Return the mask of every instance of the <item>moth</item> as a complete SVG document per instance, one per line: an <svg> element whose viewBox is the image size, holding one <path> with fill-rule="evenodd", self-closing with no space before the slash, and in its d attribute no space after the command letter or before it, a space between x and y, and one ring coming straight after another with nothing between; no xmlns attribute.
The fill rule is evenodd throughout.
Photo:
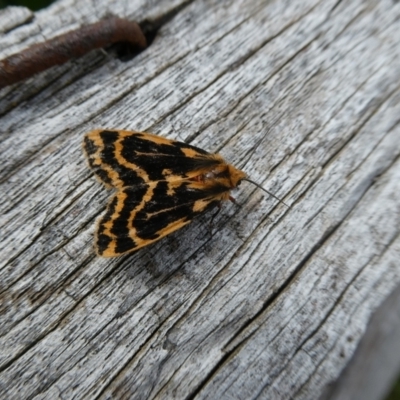
<svg viewBox="0 0 400 400"><path fill-rule="evenodd" d="M85 134L83 148L90 167L105 186L116 190L107 207L105 214L99 219L96 232L95 245L98 255L106 257L119 256L146 246L187 225L198 215L217 206L223 201L231 199L230 191L235 188L245 179L265 190L256 183L250 180L244 172L227 163L220 154L213 154L191 145L143 132L116 130L95 130Z"/></svg>

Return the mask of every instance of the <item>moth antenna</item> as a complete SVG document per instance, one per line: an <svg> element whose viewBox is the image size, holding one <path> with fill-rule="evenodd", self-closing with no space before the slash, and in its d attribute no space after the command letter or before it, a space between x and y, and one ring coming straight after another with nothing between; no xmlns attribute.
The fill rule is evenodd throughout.
<svg viewBox="0 0 400 400"><path fill-rule="evenodd" d="M271 196L286 206L286 207L291 208L290 206L286 204L283 200L280 199L276 196L267 190L257 183L247 178L243 178L243 180L247 181L253 184L259 188L264 191Z"/></svg>

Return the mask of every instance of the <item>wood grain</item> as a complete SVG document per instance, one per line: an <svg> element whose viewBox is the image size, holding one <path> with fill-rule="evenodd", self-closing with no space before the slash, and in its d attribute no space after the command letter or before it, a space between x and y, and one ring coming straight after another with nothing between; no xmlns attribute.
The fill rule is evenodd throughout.
<svg viewBox="0 0 400 400"><path fill-rule="evenodd" d="M96 51L0 91L0 193L0 322L0 397L12 399L131 398L316 399L328 390L350 361L373 313L400 284L400 47L398 43L400 4L391 0L317 1L214 0L134 1L87 1L61 0L30 18L19 7L4 11L15 25L0 36L0 58L111 13L160 28L150 48L124 64L111 54ZM216 234L209 235L209 214L175 234L126 258L98 259L93 248L95 221L104 210L109 194L88 170L81 146L84 133L96 128L109 128L150 131L218 153L293 207L289 209L247 182L234 195L244 207L226 206L215 221Z"/></svg>

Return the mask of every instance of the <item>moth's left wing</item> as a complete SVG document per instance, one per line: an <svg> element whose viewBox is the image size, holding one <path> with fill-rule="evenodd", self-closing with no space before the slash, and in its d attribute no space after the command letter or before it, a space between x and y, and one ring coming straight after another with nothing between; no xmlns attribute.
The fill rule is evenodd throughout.
<svg viewBox="0 0 400 400"><path fill-rule="evenodd" d="M113 197L108 205L106 213L101 218L97 226L96 248L99 255L107 257L118 256L138 249L156 241L169 234L181 228L192 221L194 217L218 204L227 190L225 186L216 185L205 188L201 183L188 180L173 185L166 181L155 181L130 187L121 188Z"/></svg>
<svg viewBox="0 0 400 400"><path fill-rule="evenodd" d="M219 155L211 154L199 148L180 142L143 132L138 132L118 130L95 130L85 135L83 147L91 167L102 182L108 186L119 188L144 184L151 181L184 179L194 177L203 171L211 170L223 161Z"/></svg>

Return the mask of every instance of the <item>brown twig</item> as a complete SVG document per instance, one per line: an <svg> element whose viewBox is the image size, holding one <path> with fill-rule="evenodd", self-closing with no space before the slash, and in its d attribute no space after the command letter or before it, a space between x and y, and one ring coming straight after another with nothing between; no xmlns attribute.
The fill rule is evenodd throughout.
<svg viewBox="0 0 400 400"><path fill-rule="evenodd" d="M4 87L25 79L55 65L60 65L72 58L79 57L94 49L105 47L118 42L126 42L138 49L144 49L147 45L146 39L142 31L137 23L132 21L116 17L110 17L100 21L63 34L45 42L33 45L21 52L10 56L0 61L0 89Z"/></svg>

